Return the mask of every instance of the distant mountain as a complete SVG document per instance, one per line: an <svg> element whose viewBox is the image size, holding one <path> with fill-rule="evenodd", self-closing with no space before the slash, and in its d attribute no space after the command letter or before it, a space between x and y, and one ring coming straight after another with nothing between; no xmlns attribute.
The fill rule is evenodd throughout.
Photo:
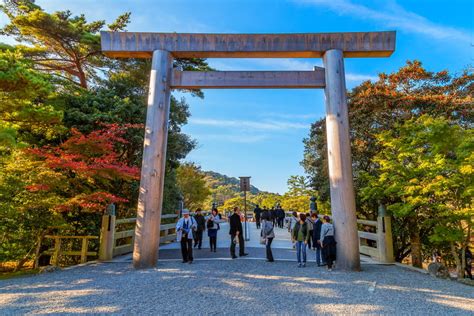
<svg viewBox="0 0 474 316"><path fill-rule="evenodd" d="M210 188L213 189L226 186L233 191L240 192L240 178L231 177L212 171L205 171L203 172L206 176L206 180ZM250 193L255 194L264 193L261 191L255 186L251 185Z"/></svg>

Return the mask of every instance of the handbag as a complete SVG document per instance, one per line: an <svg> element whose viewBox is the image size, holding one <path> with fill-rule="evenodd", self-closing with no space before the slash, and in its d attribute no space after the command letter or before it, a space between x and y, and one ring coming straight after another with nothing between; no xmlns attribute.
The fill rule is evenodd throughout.
<svg viewBox="0 0 474 316"><path fill-rule="evenodd" d="M260 240L260 244L265 245L267 240L266 239L265 237L261 237Z"/></svg>

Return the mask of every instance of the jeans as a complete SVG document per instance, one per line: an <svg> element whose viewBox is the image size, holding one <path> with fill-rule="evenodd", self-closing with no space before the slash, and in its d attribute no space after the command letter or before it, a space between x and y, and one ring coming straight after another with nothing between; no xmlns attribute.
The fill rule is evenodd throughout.
<svg viewBox="0 0 474 316"><path fill-rule="evenodd" d="M318 248L317 246L316 251L316 261L317 265L322 265L324 264L322 260L321 252L321 248Z"/></svg>
<svg viewBox="0 0 474 316"><path fill-rule="evenodd" d="M297 259L298 263L306 263L306 243L305 245L304 241L297 241L296 244ZM303 256L303 261L301 261L301 252Z"/></svg>

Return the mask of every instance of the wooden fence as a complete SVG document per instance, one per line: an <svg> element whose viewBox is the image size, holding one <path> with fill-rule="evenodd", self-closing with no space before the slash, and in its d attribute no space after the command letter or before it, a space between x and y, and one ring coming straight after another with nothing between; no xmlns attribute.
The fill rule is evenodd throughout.
<svg viewBox="0 0 474 316"><path fill-rule="evenodd" d="M379 216L376 221L370 220L358 219L357 222L362 227L362 230L358 229L359 245L359 250L360 254L369 256L373 259L383 263L394 263L394 257L391 223L391 216ZM286 212L285 225L288 225L288 219L292 216L292 212ZM318 215L320 219L324 215ZM364 228L366 228L371 231L366 231Z"/></svg>
<svg viewBox="0 0 474 316"><path fill-rule="evenodd" d="M369 230L375 230L375 232L370 232L365 229L358 231L359 241L359 250L361 254L367 255L376 260L383 263L390 263L394 262L394 258L391 223L391 216L379 216L376 221L358 219L356 223Z"/></svg>
<svg viewBox="0 0 474 316"><path fill-rule="evenodd" d="M80 256L80 263L86 263L88 256L98 256L97 252L89 251L89 241L92 239L98 239L98 236L65 236L45 235L44 239L54 239L54 248L43 251L40 255L51 255L50 264L58 267L61 257L66 256ZM68 239L78 239L82 240L81 245L81 250L75 250L63 251L61 246L63 245L62 241Z"/></svg>
<svg viewBox="0 0 474 316"><path fill-rule="evenodd" d="M98 239L98 236L60 236L46 235L43 239L50 239L54 240L54 248L46 250L40 254L51 255L50 264L58 266L62 256L80 256L80 263L86 263L88 257L98 256L100 260L111 260L113 257L133 252L136 218L131 218L117 219L112 215L104 215L102 218L102 224L100 238L100 246L99 253L93 251L89 251L89 241L93 239ZM375 260L385 263L394 262L391 223L391 218L388 216L379 216L376 221L358 219L357 222L363 229L358 231L360 253L369 256ZM160 225L160 243L172 242L176 238L175 223L178 216L175 214L166 214L161 216L162 220L173 220L173 223L165 223ZM80 250L70 250L66 251L62 250L63 240L76 239L82 240Z"/></svg>
<svg viewBox="0 0 474 316"><path fill-rule="evenodd" d="M99 259L102 260L111 260L113 257L133 252L134 243L136 218L131 218L117 219L112 215L104 215L102 219L101 238L100 242ZM178 216L175 214L165 214L161 216L162 220L174 219L173 223L163 224L160 225L160 243L163 243L172 241L176 238L175 221Z"/></svg>

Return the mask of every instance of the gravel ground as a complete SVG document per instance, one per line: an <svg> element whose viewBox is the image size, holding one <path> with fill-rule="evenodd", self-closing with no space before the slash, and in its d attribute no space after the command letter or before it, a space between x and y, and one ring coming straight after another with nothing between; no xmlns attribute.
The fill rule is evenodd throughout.
<svg viewBox="0 0 474 316"><path fill-rule="evenodd" d="M175 261L161 261L156 269L134 270L128 262L117 262L88 265L43 275L0 281L0 315L19 314L81 313L152 314L229 314L251 315L260 314L375 314L472 315L474 310L474 292L472 287L449 281L436 279L429 276L394 266L364 265L364 272L350 273L338 271L328 272L311 264L305 268L297 268L295 262L284 261L268 263L257 260L236 259L232 260L210 260L196 261L191 265Z"/></svg>

